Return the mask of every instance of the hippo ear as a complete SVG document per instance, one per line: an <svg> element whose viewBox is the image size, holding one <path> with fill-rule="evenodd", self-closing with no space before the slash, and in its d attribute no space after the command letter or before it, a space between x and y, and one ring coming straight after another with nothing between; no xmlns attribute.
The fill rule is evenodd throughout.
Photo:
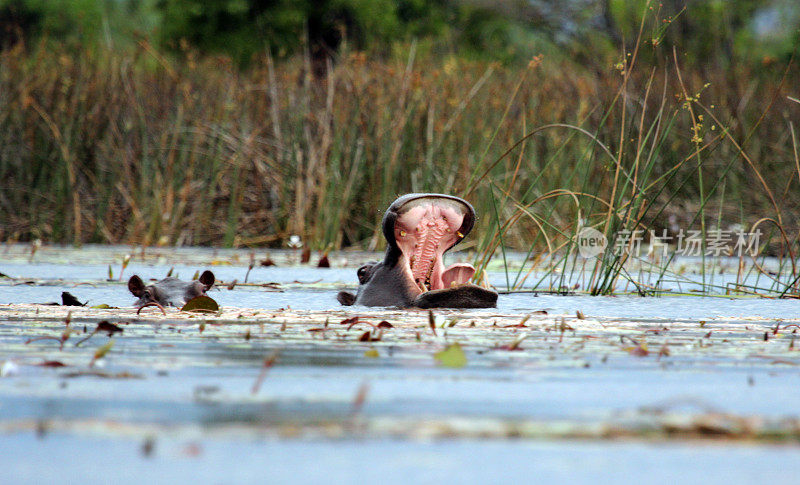
<svg viewBox="0 0 800 485"><path fill-rule="evenodd" d="M211 271L207 270L200 275L199 280L204 286L204 291L206 291L213 286L215 282L215 276Z"/></svg>
<svg viewBox="0 0 800 485"><path fill-rule="evenodd" d="M337 301L341 304L345 306L350 306L354 304L356 299L355 295L349 292L344 291L340 291L337 295Z"/></svg>
<svg viewBox="0 0 800 485"><path fill-rule="evenodd" d="M128 284L128 288L133 295L137 297L140 297L144 294L145 286L141 278L137 275L133 275L129 280Z"/></svg>

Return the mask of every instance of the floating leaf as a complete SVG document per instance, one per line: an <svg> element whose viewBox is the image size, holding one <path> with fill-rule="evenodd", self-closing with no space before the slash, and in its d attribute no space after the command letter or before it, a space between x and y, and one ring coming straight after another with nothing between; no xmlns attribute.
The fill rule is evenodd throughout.
<svg viewBox="0 0 800 485"><path fill-rule="evenodd" d="M119 333L123 332L123 329L117 325L109 322L105 320L98 322L95 332L101 332L99 331L107 332L110 337L115 333Z"/></svg>
<svg viewBox="0 0 800 485"><path fill-rule="evenodd" d="M141 448L141 454L145 457L149 457L152 455L155 448L155 439L152 437L147 437L144 441Z"/></svg>
<svg viewBox="0 0 800 485"><path fill-rule="evenodd" d="M219 311L219 304L213 299L205 295L200 295L188 301L181 309L181 311L190 312L215 312Z"/></svg>
<svg viewBox="0 0 800 485"><path fill-rule="evenodd" d="M359 413L363 407L368 393L370 388L369 382L365 381L360 385L354 398L353 402L353 406L352 413L355 415Z"/></svg>
<svg viewBox="0 0 800 485"><path fill-rule="evenodd" d="M132 255L131 254L127 254L123 257L122 261L122 265L119 277L119 280L122 281L123 275L123 274L129 263L132 257Z"/></svg>
<svg viewBox="0 0 800 485"><path fill-rule="evenodd" d="M625 350L632 355L640 357L644 357L649 355L649 351L645 343L641 343L634 347L626 347Z"/></svg>
<svg viewBox="0 0 800 485"><path fill-rule="evenodd" d="M116 333L122 333L123 329L116 325L105 320L99 322L94 330L86 337L75 344L76 347L80 346L83 343L88 340L98 332L107 332L109 337ZM85 333L85 326L84 331Z"/></svg>
<svg viewBox="0 0 800 485"><path fill-rule="evenodd" d="M526 322L528 321L531 316L531 314L527 314L518 324L506 325L501 327L504 328L527 328ZM474 321L473 324L472 326L474 326Z"/></svg>
<svg viewBox="0 0 800 485"><path fill-rule="evenodd" d="M114 344L114 340L109 340L107 343L100 347L96 350L92 359L88 367L92 367L97 360L102 358L110 351Z"/></svg>
<svg viewBox="0 0 800 485"><path fill-rule="evenodd" d="M257 394L266 376L269 369L274 365L278 358L279 354L279 350L274 350L270 355L266 357L262 365L262 369L253 386L251 390L251 394Z"/></svg>
<svg viewBox="0 0 800 485"><path fill-rule="evenodd" d="M89 308L96 309L108 309L113 308L107 304L103 303L104 304L100 304L92 306Z"/></svg>
<svg viewBox="0 0 800 485"><path fill-rule="evenodd" d="M463 367L467 364L467 360L466 356L458 342L454 342L443 350L434 354L434 358L442 365L446 367L457 368Z"/></svg>
<svg viewBox="0 0 800 485"><path fill-rule="evenodd" d="M68 292L62 292L62 306L85 306L85 303L81 303L75 296Z"/></svg>
<svg viewBox="0 0 800 485"><path fill-rule="evenodd" d="M377 358L380 356L379 355L378 351L374 349L371 349L364 352L364 357L371 358Z"/></svg>
<svg viewBox="0 0 800 485"><path fill-rule="evenodd" d="M520 346L521 343L527 338L528 334L525 332L522 333L516 337L514 341L506 347L506 350L523 350Z"/></svg>
<svg viewBox="0 0 800 485"><path fill-rule="evenodd" d="M437 336L436 327L436 318L431 310L429 310L428 321L429 319L429 326L433 332L434 336Z"/></svg>

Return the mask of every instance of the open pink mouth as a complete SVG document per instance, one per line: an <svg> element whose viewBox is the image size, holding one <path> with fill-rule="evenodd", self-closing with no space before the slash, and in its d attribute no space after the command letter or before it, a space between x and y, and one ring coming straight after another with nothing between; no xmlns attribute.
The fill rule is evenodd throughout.
<svg viewBox="0 0 800 485"><path fill-rule="evenodd" d="M470 209L464 204L455 199L436 197L423 197L406 202L399 210L394 229L395 239L404 256L413 280L422 292L426 291L446 288L467 282L475 274L475 268L470 264L458 263L445 268L443 264L443 254L466 235L460 232L466 216Z"/></svg>

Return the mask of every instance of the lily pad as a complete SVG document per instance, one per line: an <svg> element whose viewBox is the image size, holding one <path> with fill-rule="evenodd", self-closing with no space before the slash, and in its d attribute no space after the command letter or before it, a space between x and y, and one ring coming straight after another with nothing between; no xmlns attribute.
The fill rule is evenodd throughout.
<svg viewBox="0 0 800 485"><path fill-rule="evenodd" d="M219 306L217 302L210 297L203 295L194 298L186 302L186 303L181 309L181 311L194 312L215 312L219 311Z"/></svg>
<svg viewBox="0 0 800 485"><path fill-rule="evenodd" d="M434 358L442 365L446 367L457 368L463 367L467 364L467 360L466 356L458 342L455 342L447 347L443 350L434 354Z"/></svg>

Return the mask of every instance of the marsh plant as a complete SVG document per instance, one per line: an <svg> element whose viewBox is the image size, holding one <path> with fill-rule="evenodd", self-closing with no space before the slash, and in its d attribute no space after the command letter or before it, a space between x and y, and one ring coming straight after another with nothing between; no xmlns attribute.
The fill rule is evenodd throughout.
<svg viewBox="0 0 800 485"><path fill-rule="evenodd" d="M17 44L0 54L0 239L56 242L285 247L292 234L318 249L353 247L381 249L380 211L400 193L429 191L458 195L472 202L480 216L474 231L483 238L465 249L473 251L480 270L493 258L503 264L509 289L535 280L535 287L605 294L625 288L644 295L657 291L667 279L680 276L672 257L631 257L631 252L615 251L617 234L653 230L672 238L680 230L711 231L738 227L763 233L757 257L740 257L738 285L716 288L710 277L715 260L699 256L702 291L798 294L798 208L800 193L798 70L794 62L701 63L666 44L670 20L648 5L632 36L614 58L535 57L526 64L504 64L437 53L411 42L391 55L368 55L343 46L322 70L313 67L309 52L275 61L266 50L244 69L223 56L201 55L186 44L169 53L142 38L134 49L93 48L69 49L46 43ZM607 250L588 260L577 253L576 234L591 227L608 239ZM757 261L765 255L777 257L777 268L767 269ZM518 265L505 256L510 249L527 254ZM747 271L762 277L746 288Z"/></svg>
<svg viewBox="0 0 800 485"><path fill-rule="evenodd" d="M799 111L794 98L784 94L784 84L791 69L789 65L759 115L750 122L728 110L734 107L727 92L708 91L718 82L729 91L737 83L703 80L698 77L703 70L688 72L676 48L665 59L649 56L652 62L641 66L642 50L660 46L664 20L644 15L632 52L623 51L618 65L620 83L607 102L595 104L600 122L572 124L556 123L534 127L490 164L479 163L466 190L470 193L488 189L494 231L487 231L478 259L482 269L500 251L508 289L520 289L530 276L538 278L531 288L562 293L580 289L591 294L609 294L629 289L641 295L673 291L684 282L700 293L747 294L797 297L799 276L796 265L798 242L796 185L800 180L796 127ZM550 131L564 132L564 139L530 177L529 184L518 181L530 158L523 153L532 139ZM696 260L690 261L698 278L686 277L686 261L674 265L678 255L687 253L685 228L690 228ZM526 259L512 272L504 251L508 247L527 247ZM758 133L770 140L777 139L773 130L784 134L785 152L758 142ZM736 280L715 284L713 273L734 267ZM775 109L783 113L782 125L763 124ZM561 183L549 183L551 174L561 177ZM527 245L519 239L528 226ZM650 246L645 255L640 254L643 241ZM776 258L767 269L766 254ZM774 179L774 173L784 173L785 179ZM648 33L648 23L656 25Z"/></svg>

